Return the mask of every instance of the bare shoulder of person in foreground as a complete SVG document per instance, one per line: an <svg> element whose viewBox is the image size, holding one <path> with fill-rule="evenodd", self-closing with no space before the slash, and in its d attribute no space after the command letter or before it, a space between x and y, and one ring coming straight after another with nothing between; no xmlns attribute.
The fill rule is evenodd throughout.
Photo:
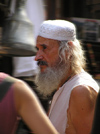
<svg viewBox="0 0 100 134"><path fill-rule="evenodd" d="M46 115L39 102L35 94L26 83L20 80L17 80L14 84L14 91L16 107L18 113L29 127L35 134L58 134L58 133L51 123L47 116Z"/></svg>
<svg viewBox="0 0 100 134"><path fill-rule="evenodd" d="M95 91L91 88L87 86L83 85L84 86L80 85L82 86L78 86L74 88L71 94L70 103L69 101L68 117L68 125L66 129L66 134L90 134L92 128L92 124L94 115L94 112L96 100L97 95L96 91Z"/></svg>

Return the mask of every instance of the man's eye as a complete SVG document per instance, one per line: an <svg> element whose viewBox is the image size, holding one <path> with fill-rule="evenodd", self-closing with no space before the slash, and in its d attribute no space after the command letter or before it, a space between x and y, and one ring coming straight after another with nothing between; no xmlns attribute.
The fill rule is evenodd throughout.
<svg viewBox="0 0 100 134"><path fill-rule="evenodd" d="M43 45L43 49L46 49L48 47L44 46Z"/></svg>

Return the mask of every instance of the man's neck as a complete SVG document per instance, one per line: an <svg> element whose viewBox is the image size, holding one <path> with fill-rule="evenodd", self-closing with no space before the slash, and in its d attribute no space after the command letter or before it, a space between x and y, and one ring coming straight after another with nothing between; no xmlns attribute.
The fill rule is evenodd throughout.
<svg viewBox="0 0 100 134"><path fill-rule="evenodd" d="M58 90L59 88L60 87L66 82L74 76L75 74L70 71L69 71L67 75L65 75L67 76L63 78L59 85Z"/></svg>

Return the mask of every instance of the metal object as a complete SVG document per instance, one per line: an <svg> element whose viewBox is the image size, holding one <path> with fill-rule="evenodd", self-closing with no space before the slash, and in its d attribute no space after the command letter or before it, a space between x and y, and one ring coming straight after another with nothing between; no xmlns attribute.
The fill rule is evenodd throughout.
<svg viewBox="0 0 100 134"><path fill-rule="evenodd" d="M12 56L18 56L22 57L27 56L32 56L36 54L35 41L33 33L33 25L29 19L28 18L25 10L25 6L26 0L17 0L16 4L16 8L15 13L10 17L12 18L8 18L5 22L5 25L3 29L2 36L2 40L1 47L2 51L3 51L5 52L1 54L3 55Z"/></svg>

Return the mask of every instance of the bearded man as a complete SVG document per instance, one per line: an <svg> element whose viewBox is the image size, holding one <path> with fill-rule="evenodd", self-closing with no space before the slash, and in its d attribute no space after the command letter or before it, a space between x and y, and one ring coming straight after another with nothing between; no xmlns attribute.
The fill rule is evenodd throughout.
<svg viewBox="0 0 100 134"><path fill-rule="evenodd" d="M89 73L85 71L86 63L86 61L82 47L79 41L76 37L76 28L74 24L68 21L64 20L45 20L41 25L36 44L37 50L38 50L35 59L37 62L38 60L39 72L36 77L35 81L37 85L37 89L40 93L44 95L44 97L48 96L52 93L55 92L55 93L52 100L49 112L49 117L51 121L60 134L89 134L91 131L93 119L96 100L99 89L99 87L95 81Z"/></svg>

